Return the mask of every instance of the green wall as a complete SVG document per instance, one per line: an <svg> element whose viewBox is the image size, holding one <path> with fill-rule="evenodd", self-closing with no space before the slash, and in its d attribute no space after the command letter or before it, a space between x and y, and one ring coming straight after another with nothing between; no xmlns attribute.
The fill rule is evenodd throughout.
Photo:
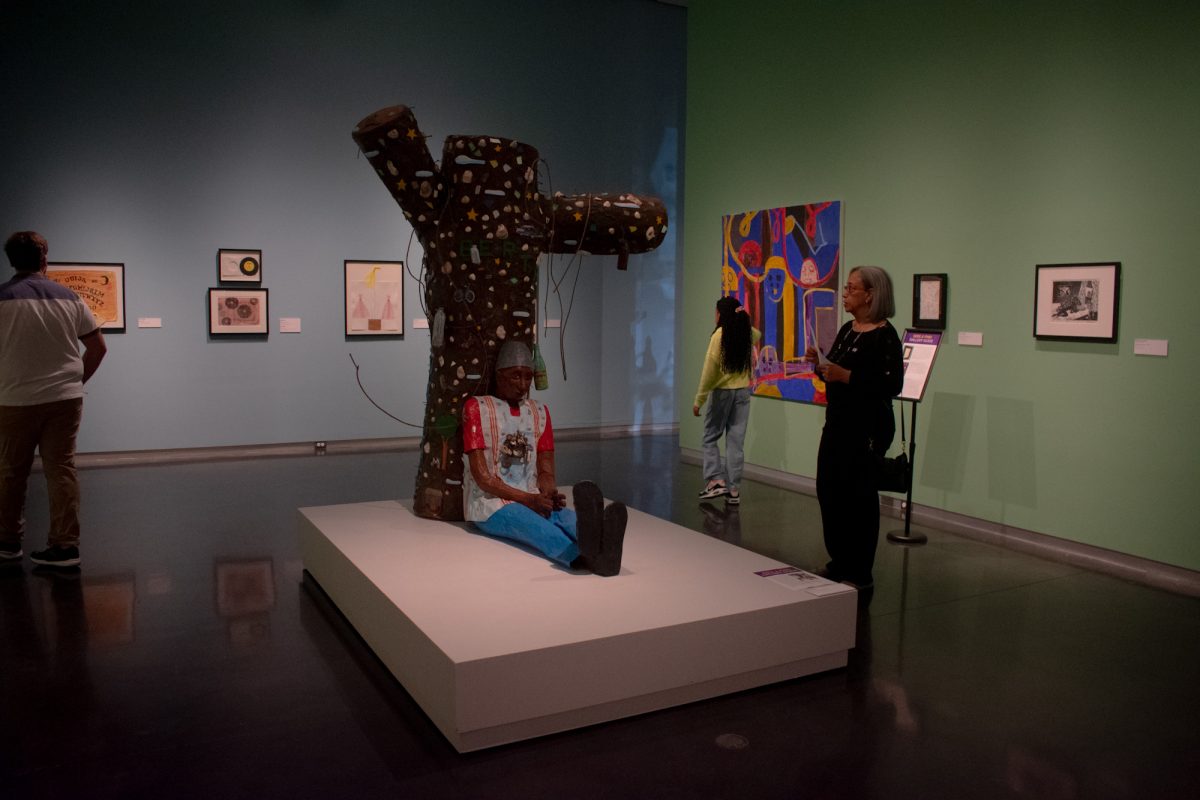
<svg viewBox="0 0 1200 800"><path fill-rule="evenodd" d="M1195 289L1200 249L1200 3L948 2L814 2L791 0L745 4L692 0L689 11L685 226L678 403L683 447L699 448L702 423L689 412L720 283L720 218L726 213L825 200L844 201L843 265L880 264L890 271L898 291L897 328L910 324L913 273L949 273L949 324L919 419L915 503L1199 570L1200 537L1191 494L1200 491L1199 317ZM1118 343L1110 345L1038 342L1031 335L1036 263L1122 262ZM748 462L812 477L824 410L815 407L755 397L747 443ZM1134 356L1134 338L1169 339L1169 358ZM959 331L983 332L983 348L956 345Z"/></svg>

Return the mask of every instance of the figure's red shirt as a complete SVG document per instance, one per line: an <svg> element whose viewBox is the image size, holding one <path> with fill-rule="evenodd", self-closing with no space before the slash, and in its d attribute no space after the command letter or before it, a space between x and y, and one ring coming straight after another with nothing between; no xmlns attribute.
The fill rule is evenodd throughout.
<svg viewBox="0 0 1200 800"><path fill-rule="evenodd" d="M463 430L464 452L485 449L485 443L483 438L478 401L473 396L465 401L463 415ZM546 424L537 443L537 452L554 451L552 428L549 409L543 405L546 415ZM520 409L509 406L511 416L520 416Z"/></svg>

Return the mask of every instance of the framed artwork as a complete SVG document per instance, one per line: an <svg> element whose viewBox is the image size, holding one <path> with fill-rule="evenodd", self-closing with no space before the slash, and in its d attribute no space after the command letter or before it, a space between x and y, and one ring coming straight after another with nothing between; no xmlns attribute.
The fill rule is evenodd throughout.
<svg viewBox="0 0 1200 800"><path fill-rule="evenodd" d="M913 279L913 301L912 324L915 328L935 330L944 330L946 323L946 314L948 279L947 274L916 274Z"/></svg>
<svg viewBox="0 0 1200 800"><path fill-rule="evenodd" d="M210 288L208 292L209 308L209 335L228 335L267 334L269 329L268 304L268 289L244 289Z"/></svg>
<svg viewBox="0 0 1200 800"><path fill-rule="evenodd" d="M217 256L217 270L219 282L237 282L262 283L262 250L228 249L219 249Z"/></svg>
<svg viewBox="0 0 1200 800"><path fill-rule="evenodd" d="M751 386L753 395L806 403L825 404L825 383L815 372L815 364L803 359L808 345L826 353L839 329L842 220L840 201L829 201L724 215L721 295L736 297L762 335L752 368Z"/></svg>
<svg viewBox="0 0 1200 800"><path fill-rule="evenodd" d="M357 261L345 260L344 265L345 291L345 332L347 336L383 336L402 337L404 332L403 299L404 263L399 261Z"/></svg>
<svg viewBox="0 0 1200 800"><path fill-rule="evenodd" d="M73 290L91 310L100 328L106 332L125 332L125 314L124 265L115 263L49 263L46 273L48 278Z"/></svg>
<svg viewBox="0 0 1200 800"><path fill-rule="evenodd" d="M1116 343L1120 281L1120 261L1078 264L1053 264L1036 266L1034 319L1034 337L1040 340L1075 341Z"/></svg>

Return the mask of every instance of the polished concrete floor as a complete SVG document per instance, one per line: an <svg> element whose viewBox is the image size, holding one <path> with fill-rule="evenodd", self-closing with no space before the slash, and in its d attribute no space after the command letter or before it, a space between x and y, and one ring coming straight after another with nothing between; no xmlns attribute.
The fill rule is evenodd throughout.
<svg viewBox="0 0 1200 800"><path fill-rule="evenodd" d="M84 568L73 575L34 571L27 562L0 570L0 798L385 798L1200 798L1200 602L931 530L929 545L912 550L881 543L873 595L862 598L857 645L847 669L470 755L457 755L302 572L295 536L295 508L405 496L412 484L415 453L330 456L84 471ZM561 483L597 477L606 494L691 528L803 567L824 562L815 499L750 482L739 510L695 501L700 471L678 461L678 444L671 436L561 444L558 459ZM43 544L46 495L37 475L30 494L28 550Z"/></svg>

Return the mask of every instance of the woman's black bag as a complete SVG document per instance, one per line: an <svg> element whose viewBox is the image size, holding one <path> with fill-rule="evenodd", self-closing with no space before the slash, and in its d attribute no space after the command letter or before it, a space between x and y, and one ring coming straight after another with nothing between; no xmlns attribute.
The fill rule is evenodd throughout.
<svg viewBox="0 0 1200 800"><path fill-rule="evenodd" d="M905 425L903 410L901 403L901 427L902 449L900 454L892 458L877 455L877 490L882 491L901 493L908 493L911 481L911 466L906 452Z"/></svg>
<svg viewBox="0 0 1200 800"><path fill-rule="evenodd" d="M894 458L878 457L877 482L877 490L901 493L907 493L910 485L911 469L906 453L902 452Z"/></svg>

